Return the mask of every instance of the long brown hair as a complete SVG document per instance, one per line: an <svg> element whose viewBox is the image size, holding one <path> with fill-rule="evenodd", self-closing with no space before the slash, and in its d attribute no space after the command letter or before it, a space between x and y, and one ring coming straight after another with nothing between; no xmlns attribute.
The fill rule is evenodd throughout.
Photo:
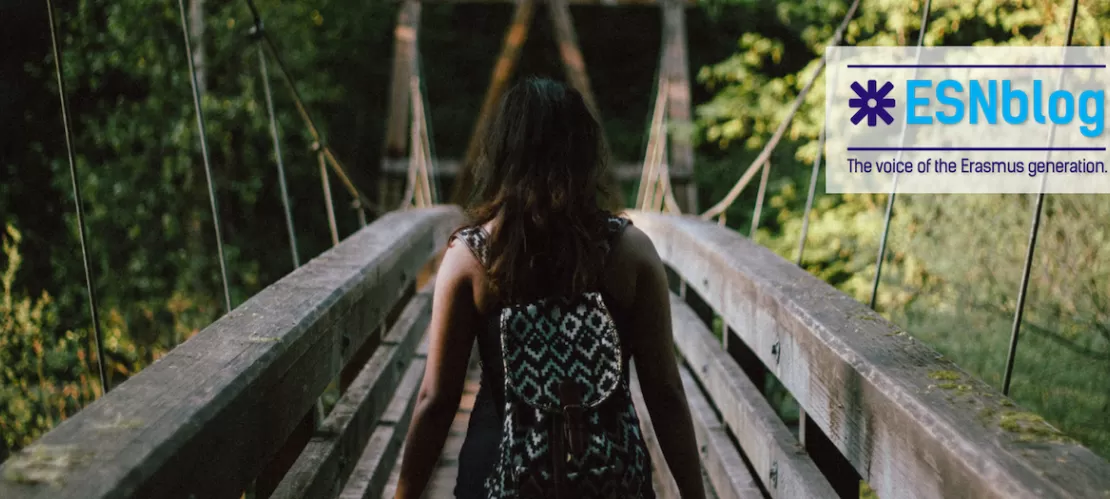
<svg viewBox="0 0 1110 499"><path fill-rule="evenodd" d="M604 264L607 217L612 214L601 207L600 201L606 198L602 177L607 166L608 153L601 127L589 110L579 92L559 82L540 78L528 78L509 90L485 135L476 167L476 186L471 197L470 224L480 225L500 216L500 223L491 235L488 248L489 275L492 289L501 300L512 303L550 296L568 296L582 292L594 286Z"/></svg>

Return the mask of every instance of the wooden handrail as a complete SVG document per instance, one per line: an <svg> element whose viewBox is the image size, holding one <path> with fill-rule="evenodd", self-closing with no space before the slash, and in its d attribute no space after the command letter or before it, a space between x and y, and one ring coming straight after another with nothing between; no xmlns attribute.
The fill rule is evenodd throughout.
<svg viewBox="0 0 1110 499"><path fill-rule="evenodd" d="M389 213L330 250L277 281L39 439L35 444L10 458L0 469L0 497L7 499L52 498L238 498L313 407L316 399L378 327L427 261L444 246L448 235L461 221L461 213L451 206Z"/></svg>
<svg viewBox="0 0 1110 499"><path fill-rule="evenodd" d="M1023 418L1031 426L1016 432L1003 427L1001 420L1030 415L993 388L973 377L861 303L763 247L726 228L691 217L631 212L632 221L651 237L661 257L685 282L687 292L696 292L794 396L807 415L881 497L965 497L1011 499L1097 497L1110 493L1110 464L1036 417ZM769 476L759 477L767 485Z"/></svg>

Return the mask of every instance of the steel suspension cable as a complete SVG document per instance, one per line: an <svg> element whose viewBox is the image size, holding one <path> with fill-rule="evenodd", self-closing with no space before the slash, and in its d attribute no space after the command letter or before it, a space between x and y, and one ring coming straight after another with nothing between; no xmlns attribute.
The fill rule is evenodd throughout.
<svg viewBox="0 0 1110 499"><path fill-rule="evenodd" d="M1029 240L1023 266L1021 281L1018 294L1004 374L1002 391L1004 395L1008 395L1012 379L1012 373L1014 365L1030 275L1032 261L1036 246L1045 195L1045 189L1047 174L1042 176L1031 222ZM1065 63L1068 47L1072 46L1078 7L1078 0L1072 0L1071 11L1069 16L1067 33L1064 47ZM1051 157L1051 149L1056 133L1056 125L1054 121L1050 128L1048 143L1048 150L1045 157L1046 163ZM1058 79L1057 88L1061 88L1066 70L1062 68Z"/></svg>
<svg viewBox="0 0 1110 499"><path fill-rule="evenodd" d="M779 125L766 145L747 170L722 200L701 215L702 219L707 220L722 214L732 205L763 163L769 159L771 154L785 133L786 129L799 110L805 98L827 64L827 54L821 56L820 63L809 80L799 93L787 115ZM860 4L860 0L854 0L827 46L835 46L839 45L849 24Z"/></svg>
<svg viewBox="0 0 1110 499"><path fill-rule="evenodd" d="M294 268L298 268L300 264L298 248L287 187L280 138L275 113L270 84L270 78L266 62L266 58L260 37L263 27L260 19L255 17L254 34L260 67L261 78L263 87L273 145L279 185L290 243L291 254Z"/></svg>
<svg viewBox="0 0 1110 499"><path fill-rule="evenodd" d="M75 207L80 245L82 255L94 341L97 358L98 373L103 393L107 393L110 389L106 375L105 359L102 341L102 333L99 321L97 296L93 280L91 260L88 249L82 197L77 174L76 163L69 117L67 93L63 74L61 53L57 33L56 21L54 17L55 11L52 0L46 0L46 5L50 27L51 43L56 74L65 141Z"/></svg>
<svg viewBox="0 0 1110 499"><path fill-rule="evenodd" d="M207 145L205 124L201 101L201 95L195 70L189 26L185 7L184 0L178 0L187 61L197 122L200 143L212 214L225 301L226 312L230 312L232 308L219 218L219 214L213 176L212 176L209 152Z"/></svg>
<svg viewBox="0 0 1110 499"><path fill-rule="evenodd" d="M873 280L869 303L869 307L874 310L876 305L877 294L883 266L895 199L899 174L894 173L890 193L888 197L876 264L876 270ZM923 8L921 25L917 42L917 47L915 57L914 78L915 80L920 68L916 66L920 61L921 53L923 46L931 8L931 0L926 0ZM905 143L908 126L908 121L903 121L900 137L899 148L894 161L899 161L903 153L902 147Z"/></svg>
<svg viewBox="0 0 1110 499"><path fill-rule="evenodd" d="M358 205L358 210L375 210L371 201L354 184L347 173L345 168L339 161L323 136L309 112L282 58L275 45L264 30L260 36L277 66L283 82L293 98L295 106L313 140L318 144L328 164ZM260 19L259 11L252 0L245 0L255 20Z"/></svg>
<svg viewBox="0 0 1110 499"><path fill-rule="evenodd" d="M818 142L818 148L814 162L808 191L806 204L803 212L802 225L796 259L796 265L802 266L803 257L808 231L810 215L812 211L821 164L824 149L826 140L827 128L827 123L823 123L820 132Z"/></svg>

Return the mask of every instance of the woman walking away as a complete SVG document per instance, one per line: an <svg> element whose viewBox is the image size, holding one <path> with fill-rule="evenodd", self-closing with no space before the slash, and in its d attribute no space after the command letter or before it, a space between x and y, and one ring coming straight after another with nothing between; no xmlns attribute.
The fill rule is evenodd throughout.
<svg viewBox="0 0 1110 499"><path fill-rule="evenodd" d="M576 91L549 79L527 79L508 92L485 138L471 223L453 234L436 277L427 365L406 442L396 498L417 499L424 492L460 402L472 345L477 339L482 368L480 385L460 456L455 497L462 499L653 499L651 464L629 390L630 362L635 361L644 398L664 456L684 499L704 499L700 462L689 411L674 354L668 288L663 266L650 239L634 225L600 208L606 152L600 127Z"/></svg>

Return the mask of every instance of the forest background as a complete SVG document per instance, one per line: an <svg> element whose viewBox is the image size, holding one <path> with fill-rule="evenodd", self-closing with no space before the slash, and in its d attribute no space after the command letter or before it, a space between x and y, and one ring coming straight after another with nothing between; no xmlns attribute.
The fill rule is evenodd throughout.
<svg viewBox="0 0 1110 499"><path fill-rule="evenodd" d="M56 2L78 163L110 383L119 384L221 315L223 298L177 3L151 0L63 0ZM0 462L99 396L99 386L44 2L0 0L0 284ZM997 388L1001 383L1034 199L1026 195L899 195L876 309L885 316ZM849 6L842 0L711 0L687 10L687 33L696 117L696 180L703 209L722 198L784 118ZM1046 200L1011 396L1105 457L1110 458L1110 223L1110 196L1049 195ZM242 302L292 269L249 11L244 2L191 1L190 5L233 304ZM257 0L267 27L314 116L364 192L376 193L388 95L396 2ZM423 8L419 44L435 155L442 158L462 158L512 9L510 4L428 5ZM658 7L575 7L571 12L615 159L638 162L644 157L659 55L661 22ZM886 195L827 195L819 184L803 267L863 302L869 298ZM933 0L925 45L1062 45L1070 2L1059 0ZM770 185L755 240L793 261L825 103L822 76L771 157ZM302 262L331 246L311 140L271 67L292 207ZM864 0L844 39L848 45L912 45L917 43L922 0ZM563 76L550 24L539 8L516 75ZM1105 45L1110 38L1110 1L1081 0L1074 45ZM727 225L748 235L755 201L753 184L727 212ZM354 232L359 223L334 180L341 236Z"/></svg>

